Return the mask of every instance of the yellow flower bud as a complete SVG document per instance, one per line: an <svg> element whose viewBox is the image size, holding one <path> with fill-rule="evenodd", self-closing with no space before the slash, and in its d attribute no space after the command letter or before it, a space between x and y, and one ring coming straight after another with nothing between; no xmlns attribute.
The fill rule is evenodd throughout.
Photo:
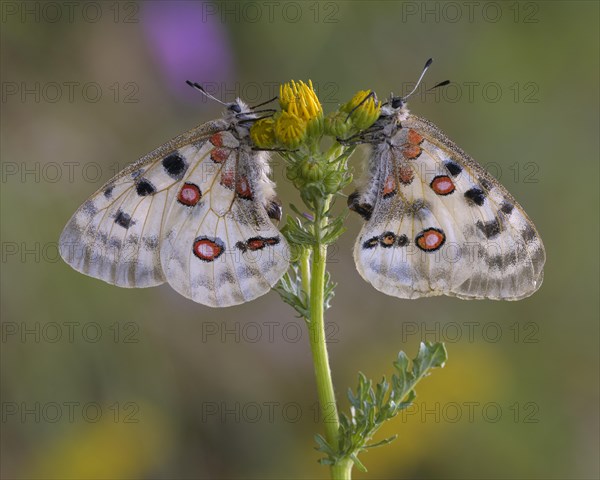
<svg viewBox="0 0 600 480"><path fill-rule="evenodd" d="M297 84L293 80L280 86L280 94L279 98L281 109L301 118L307 122L314 118L318 118L323 116L322 107L315 92L311 80L306 84L300 80Z"/></svg>
<svg viewBox="0 0 600 480"><path fill-rule="evenodd" d="M259 148L273 148L276 146L275 127L275 121L271 118L266 118L259 120L253 124L250 130L250 137L255 146Z"/></svg>
<svg viewBox="0 0 600 480"><path fill-rule="evenodd" d="M299 146L302 141L306 138L306 130L307 128L306 121L301 118L286 111L283 111L275 123L274 129L276 138L280 144L289 149L294 149Z"/></svg>
<svg viewBox="0 0 600 480"><path fill-rule="evenodd" d="M338 191L342 182L344 181L344 173L335 171L330 171L323 180L323 184L326 192L332 194Z"/></svg>
<svg viewBox="0 0 600 480"><path fill-rule="evenodd" d="M325 133L336 138L340 138L344 139L348 136L352 127L352 123L348 118L348 113L341 111L336 111L338 112L333 112L326 117L325 122Z"/></svg>
<svg viewBox="0 0 600 480"><path fill-rule="evenodd" d="M300 165L300 172L303 178L309 181L317 181L323 178L324 170L324 166L319 162L310 157L302 161Z"/></svg>
<svg viewBox="0 0 600 480"><path fill-rule="evenodd" d="M381 103L376 101L376 97L372 94L370 90L357 92L349 102L341 107L340 111L345 112L350 115L350 120L356 129L361 130L368 128L379 118L381 107Z"/></svg>

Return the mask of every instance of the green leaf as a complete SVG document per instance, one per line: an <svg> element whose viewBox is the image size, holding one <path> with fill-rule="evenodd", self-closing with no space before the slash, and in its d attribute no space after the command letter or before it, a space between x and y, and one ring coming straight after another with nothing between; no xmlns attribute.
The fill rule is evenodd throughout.
<svg viewBox="0 0 600 480"><path fill-rule="evenodd" d="M418 377L425 375L429 369L436 367L443 367L447 357L447 353L444 345L440 343L432 344L428 342L421 342L419 352L417 356L414 360L414 364L413 373Z"/></svg>
<svg viewBox="0 0 600 480"><path fill-rule="evenodd" d="M357 468L363 472L367 472L368 471L366 467L362 463L355 454L351 454L353 455L350 455L351 460L353 461Z"/></svg>
<svg viewBox="0 0 600 480"><path fill-rule="evenodd" d="M367 445L363 448L367 449L370 448L375 448L381 446L386 445L394 441L398 438L398 434L393 435L393 436L373 444Z"/></svg>
<svg viewBox="0 0 600 480"><path fill-rule="evenodd" d="M375 443L368 443L384 422L393 418L403 409L407 408L414 400L416 396L414 389L417 383L429 373L431 369L444 366L448 356L443 344L425 342L420 344L419 352L411 363L405 353L400 351L394 364L395 371L389 381L385 377L373 387L373 382L362 373L358 374L358 383L355 391L349 389L347 394L350 405L350 414L340 413L339 448L336 450L321 437L317 442L319 446L318 450L326 454L325 463L332 465L343 459L351 459L361 470L366 471L357 456L361 451L389 444L396 439L397 435L385 439Z"/></svg>
<svg viewBox="0 0 600 480"><path fill-rule="evenodd" d="M308 320L310 319L310 313L309 302L306 293L302 290L301 279L298 272L298 267L296 264L292 264L291 269L291 274L289 270L273 288L280 296L284 302L293 307L300 316Z"/></svg>

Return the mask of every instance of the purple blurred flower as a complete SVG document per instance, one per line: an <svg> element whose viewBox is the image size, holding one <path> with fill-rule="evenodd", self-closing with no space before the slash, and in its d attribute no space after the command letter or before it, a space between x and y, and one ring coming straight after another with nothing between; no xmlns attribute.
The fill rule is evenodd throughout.
<svg viewBox="0 0 600 480"><path fill-rule="evenodd" d="M185 80L197 81L202 84L213 83L211 90L217 85L230 81L233 69L233 63L228 34L222 23L219 23L218 16L206 15L204 2L152 2L142 2L141 18L151 51L171 91L182 99L189 99L191 95L197 95L190 87L185 84Z"/></svg>

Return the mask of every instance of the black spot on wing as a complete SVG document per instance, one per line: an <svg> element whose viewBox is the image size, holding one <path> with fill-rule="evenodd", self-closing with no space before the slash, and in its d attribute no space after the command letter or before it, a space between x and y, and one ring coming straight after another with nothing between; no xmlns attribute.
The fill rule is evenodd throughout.
<svg viewBox="0 0 600 480"><path fill-rule="evenodd" d="M237 280L233 272L229 270L226 270L219 275L216 283L217 285L234 284L238 281Z"/></svg>
<svg viewBox="0 0 600 480"><path fill-rule="evenodd" d="M165 170L170 177L176 180L180 180L183 176L187 170L187 166L183 158L178 153L174 153L162 159L162 164Z"/></svg>
<svg viewBox="0 0 600 480"><path fill-rule="evenodd" d="M159 241L158 236L154 235L150 235L150 236L143 237L143 243L145 247L151 250L153 250L157 249L159 245Z"/></svg>
<svg viewBox="0 0 600 480"><path fill-rule="evenodd" d="M424 220L427 216L431 214L430 204L422 199L418 199L413 202L408 203L404 208L407 215L415 218L420 220Z"/></svg>
<svg viewBox="0 0 600 480"><path fill-rule="evenodd" d="M360 215L366 221L370 220L374 206L364 203L361 204L359 199L360 195L358 191L356 191L349 195L347 203L350 210L354 211Z"/></svg>
<svg viewBox="0 0 600 480"><path fill-rule="evenodd" d="M501 205L500 211L504 214L506 215L510 215L514 208L514 205L511 203L505 200L504 200Z"/></svg>
<svg viewBox="0 0 600 480"><path fill-rule="evenodd" d="M445 161L444 164L446 168L451 175L455 177L459 175L462 171L462 167L456 163L452 161Z"/></svg>
<svg viewBox="0 0 600 480"><path fill-rule="evenodd" d="M409 241L408 237L406 235L402 234L397 237L397 244L399 247L403 247L407 245L408 245Z"/></svg>
<svg viewBox="0 0 600 480"><path fill-rule="evenodd" d="M127 235L125 240L127 245L135 245L135 246L139 245L139 241L140 241L139 235L132 234L128 234L130 235Z"/></svg>
<svg viewBox="0 0 600 480"><path fill-rule="evenodd" d="M156 188L147 180L142 178L137 182L136 183L136 191L139 196L145 196L153 194L156 192Z"/></svg>
<svg viewBox="0 0 600 480"><path fill-rule="evenodd" d="M504 259L503 255L492 255L494 256L484 257L486 264L491 268L501 269L504 265Z"/></svg>
<svg viewBox="0 0 600 480"><path fill-rule="evenodd" d="M126 213L121 210L118 210L115 216L115 221L114 219L115 224L127 229L128 228L133 224L134 224L130 215Z"/></svg>
<svg viewBox="0 0 600 480"><path fill-rule="evenodd" d="M379 236L375 236L365 241L362 245L363 249L371 249L378 245L379 241Z"/></svg>
<svg viewBox="0 0 600 480"><path fill-rule="evenodd" d="M113 249L118 250L122 248L122 240L118 238L110 237L107 242L103 242L111 249Z"/></svg>
<svg viewBox="0 0 600 480"><path fill-rule="evenodd" d="M497 218L486 222L482 222L481 220L477 221L476 225L478 229L482 232L487 239L493 238L500 234L501 230L500 224Z"/></svg>
<svg viewBox="0 0 600 480"><path fill-rule="evenodd" d="M106 198L111 198L114 189L114 185L109 185L104 191L103 193Z"/></svg>
<svg viewBox="0 0 600 480"><path fill-rule="evenodd" d="M500 269L515 265L517 264L518 260L518 255L516 250L507 252L506 254L500 254L488 256L484 256L485 261L488 266L492 268L496 268Z"/></svg>
<svg viewBox="0 0 600 480"><path fill-rule="evenodd" d="M394 246L396 242L397 238L396 235L392 232L388 231L383 233L382 233L379 238L380 245L385 248L389 248Z"/></svg>
<svg viewBox="0 0 600 480"><path fill-rule="evenodd" d="M482 206L484 202L485 198L485 194L482 189L478 187L474 187L466 191L464 195L467 200L475 205Z"/></svg>
<svg viewBox="0 0 600 480"><path fill-rule="evenodd" d="M485 190L490 191L494 186L492 182L482 177L479 177L478 179L481 185Z"/></svg>
<svg viewBox="0 0 600 480"><path fill-rule="evenodd" d="M93 201L89 200L88 200L82 205L81 210L84 214L90 218L97 214L98 210Z"/></svg>
<svg viewBox="0 0 600 480"><path fill-rule="evenodd" d="M528 243L534 240L537 236L535 230L530 224L526 224L526 225L522 232L521 233L524 240Z"/></svg>

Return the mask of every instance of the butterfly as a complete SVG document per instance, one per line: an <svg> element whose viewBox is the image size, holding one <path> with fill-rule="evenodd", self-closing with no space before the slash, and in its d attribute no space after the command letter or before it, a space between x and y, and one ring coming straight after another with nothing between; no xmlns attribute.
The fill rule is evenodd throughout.
<svg viewBox="0 0 600 480"><path fill-rule="evenodd" d="M366 220L354 247L354 259L360 275L378 290L392 296L409 299L441 295L447 295L467 299L518 300L532 295L542 284L545 250L537 230L523 209L498 181L430 122L409 113L406 104L406 97L391 96L373 125L345 143L369 143L371 148L366 177L361 186L348 197L348 206ZM429 59L417 85L430 64Z"/></svg>
<svg viewBox="0 0 600 480"><path fill-rule="evenodd" d="M259 112L238 99L226 105L222 118L200 125L162 145L119 173L89 198L75 213L65 227L59 240L59 248L62 258L77 271L121 287L152 287L166 282L179 293L196 302L213 307L223 307L243 303L267 293L289 268L289 249L285 239L270 220L280 221L282 210L269 175L268 152L254 150L249 137L250 126L259 118ZM209 96L200 85L187 82Z"/></svg>

